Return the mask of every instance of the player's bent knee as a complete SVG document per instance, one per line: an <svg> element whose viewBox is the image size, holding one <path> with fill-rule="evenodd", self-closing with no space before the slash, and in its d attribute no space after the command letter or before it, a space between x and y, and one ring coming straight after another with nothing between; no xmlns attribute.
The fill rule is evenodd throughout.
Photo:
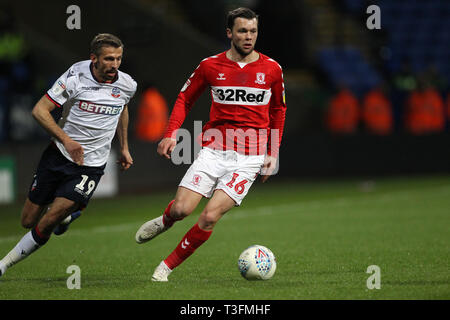
<svg viewBox="0 0 450 320"><path fill-rule="evenodd" d="M28 217L22 217L21 220L21 226L26 229L30 229L34 227L36 223L35 219L31 219Z"/></svg>
<svg viewBox="0 0 450 320"><path fill-rule="evenodd" d="M172 206L170 210L170 216L174 219L179 220L183 219L189 215L193 210L183 202L181 201L175 201Z"/></svg>
<svg viewBox="0 0 450 320"><path fill-rule="evenodd" d="M207 211L203 211L199 218L199 226L201 229L208 230L212 230L220 218L222 216L216 212L205 210Z"/></svg>
<svg viewBox="0 0 450 320"><path fill-rule="evenodd" d="M43 211L44 211L46 207L45 206L41 206L33 203L28 199L27 199L22 209L21 216L21 226L27 229L33 228L36 225L40 218Z"/></svg>

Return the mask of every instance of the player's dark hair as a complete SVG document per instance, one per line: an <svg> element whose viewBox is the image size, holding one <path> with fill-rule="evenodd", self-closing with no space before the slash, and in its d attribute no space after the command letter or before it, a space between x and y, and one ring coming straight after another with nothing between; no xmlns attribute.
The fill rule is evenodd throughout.
<svg viewBox="0 0 450 320"><path fill-rule="evenodd" d="M248 8L243 7L239 7L241 8L238 8L228 12L227 17L227 29L228 27L231 31L232 30L236 18L244 18L250 20L256 18L257 22L259 18L259 17L255 12Z"/></svg>
<svg viewBox="0 0 450 320"><path fill-rule="evenodd" d="M101 48L107 46L111 46L117 48L121 47L123 48L124 47L122 42L118 37L108 33L102 33L95 36L90 45L90 53L99 56L101 52Z"/></svg>

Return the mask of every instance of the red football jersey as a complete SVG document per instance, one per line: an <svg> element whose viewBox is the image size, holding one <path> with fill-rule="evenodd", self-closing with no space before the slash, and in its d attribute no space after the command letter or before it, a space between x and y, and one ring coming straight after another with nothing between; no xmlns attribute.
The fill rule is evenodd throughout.
<svg viewBox="0 0 450 320"><path fill-rule="evenodd" d="M268 153L274 156L278 155L278 148L281 141L284 126L286 109L283 76L281 67L276 61L260 53L258 60L245 64L234 62L226 57L226 51L217 55L204 59L195 70L183 87L177 98L169 120L169 125L164 137L175 137L177 129L181 126L192 106L208 85L211 91L211 98L210 119L203 128L202 146L223 150L234 150L243 154L264 154L270 134L276 132L270 129L276 129L278 134L274 143L269 142L274 139L269 139Z"/></svg>

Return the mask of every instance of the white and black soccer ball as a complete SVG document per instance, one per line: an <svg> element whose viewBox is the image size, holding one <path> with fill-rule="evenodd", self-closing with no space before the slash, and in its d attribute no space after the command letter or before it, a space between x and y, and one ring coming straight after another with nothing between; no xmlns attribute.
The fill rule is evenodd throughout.
<svg viewBox="0 0 450 320"><path fill-rule="evenodd" d="M250 280L267 280L273 277L276 269L276 259L274 255L271 250L266 247L259 245L253 245L244 250L239 257L238 262L238 267L241 274L245 279Z"/></svg>

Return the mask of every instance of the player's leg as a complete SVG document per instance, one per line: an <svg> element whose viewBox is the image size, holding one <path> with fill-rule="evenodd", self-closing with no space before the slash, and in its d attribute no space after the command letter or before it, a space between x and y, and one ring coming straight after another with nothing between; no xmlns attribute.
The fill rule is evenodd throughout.
<svg viewBox="0 0 450 320"><path fill-rule="evenodd" d="M171 271L186 259L201 245L207 240L211 234L212 230L221 217L234 206L239 206L255 180L260 170L264 160L264 156L248 156L236 154L232 160L226 160L216 159L222 164L221 167L228 167L227 172L218 179L213 196L209 201L199 218L198 223L188 231L176 248L156 269L152 278L155 281L167 281L167 278Z"/></svg>
<svg viewBox="0 0 450 320"><path fill-rule="evenodd" d="M68 229L71 223L80 217L84 208L86 207L92 196L104 172L105 165L101 167L81 167L72 163L71 162L64 172L69 177L65 179L64 185L61 185L55 193L55 196L69 199L79 204L78 208L70 214L56 226L53 232L56 235L64 234Z"/></svg>
<svg viewBox="0 0 450 320"><path fill-rule="evenodd" d="M32 229L19 242L0 262L0 274L4 274L7 268L20 260L23 252L24 256L31 248L38 246L32 235L36 233L35 229L42 215L46 210L48 206L54 199L55 186L59 183L59 176L52 171L51 167L55 166L54 157L54 151L50 144L43 153L39 162L37 169L30 186L28 196L24 204L21 214L21 225L27 229Z"/></svg>
<svg viewBox="0 0 450 320"><path fill-rule="evenodd" d="M172 226L175 221L180 220L192 213L195 209L203 196L209 198L212 194L218 176L211 167L215 163L214 154L208 148L204 148L199 153L197 158L187 171L179 185L175 198L168 205L163 215L158 217L143 224L136 233L135 239L137 243L143 243L148 241L165 231Z"/></svg>
<svg viewBox="0 0 450 320"><path fill-rule="evenodd" d="M173 269L179 265L195 252L195 250L208 240L215 225L223 215L236 205L236 202L227 194L221 190L216 190L202 212L197 223L186 233L176 248L172 252L156 269L152 277L152 281L168 281L167 277Z"/></svg>
<svg viewBox="0 0 450 320"><path fill-rule="evenodd" d="M22 260L46 243L55 228L68 216L83 207L86 207L104 171L104 166L100 167L85 167L76 165L68 160L54 148L50 146L45 152L38 167L38 173L33 182L28 198L34 203L43 205L50 203L49 208L40 219L36 226L21 239L14 249L9 252L7 256L0 261L0 266L1 274L5 272L7 268Z"/></svg>
<svg viewBox="0 0 450 320"><path fill-rule="evenodd" d="M68 229L71 223L75 220L81 216L82 210L76 210L76 211L72 213L64 219L61 223L57 225L53 231L54 234L57 235L61 235L65 233Z"/></svg>
<svg viewBox="0 0 450 320"><path fill-rule="evenodd" d="M34 227L38 222L40 218L50 203L54 200L57 187L61 184L62 179L64 179L64 173L62 173L61 168L69 161L63 157L55 145L51 143L42 154L41 158L29 189L29 194L22 211L21 223L23 227L30 229ZM65 219L55 230L55 234L63 234L67 229L69 224L79 216L79 212L75 212Z"/></svg>
<svg viewBox="0 0 450 320"><path fill-rule="evenodd" d="M196 192L190 190L184 187L178 187L175 199L170 202L164 211L164 214L143 224L138 230L135 237L136 242L141 244L150 240L169 229L175 222L183 219L194 211L203 196Z"/></svg>
<svg viewBox="0 0 450 320"><path fill-rule="evenodd" d="M27 198L23 207L21 215L21 224L24 228L29 229L35 227L44 212L48 207L48 205L41 205L33 203L29 198ZM81 215L81 210L77 210L68 216L56 227L54 231L53 231L55 235L60 235L66 232L70 224Z"/></svg>
<svg viewBox="0 0 450 320"><path fill-rule="evenodd" d="M48 206L54 199L54 194L57 186L60 182L61 176L56 173L52 168L58 165L55 162L55 151L51 144L45 150L42 154L28 191L28 196L24 204L21 215L21 223L24 228L30 229L36 226L43 213L47 210Z"/></svg>
<svg viewBox="0 0 450 320"><path fill-rule="evenodd" d="M50 205L50 209L46 212L35 226L27 233L26 233L13 249L0 261L0 273L4 274L6 270L15 264L24 259L41 247L46 244L54 228L69 215L78 209L79 205L73 201L63 198L55 198L54 202Z"/></svg>
<svg viewBox="0 0 450 320"><path fill-rule="evenodd" d="M42 217L37 225L37 228L42 235L43 236L49 238L56 226L72 213L78 211L80 204L72 200L62 197L57 197L51 205L49 209Z"/></svg>
<svg viewBox="0 0 450 320"><path fill-rule="evenodd" d="M28 198L27 198L24 204L21 214L21 224L24 228L29 229L35 227L44 212L47 208L48 207L47 205L43 205L37 204L33 202Z"/></svg>
<svg viewBox="0 0 450 320"><path fill-rule="evenodd" d="M214 192L212 199L207 203L198 220L198 225L200 229L207 231L212 231L215 225L223 216L227 212L231 209L236 206L236 201L233 199L226 193L222 190L219 189Z"/></svg>

